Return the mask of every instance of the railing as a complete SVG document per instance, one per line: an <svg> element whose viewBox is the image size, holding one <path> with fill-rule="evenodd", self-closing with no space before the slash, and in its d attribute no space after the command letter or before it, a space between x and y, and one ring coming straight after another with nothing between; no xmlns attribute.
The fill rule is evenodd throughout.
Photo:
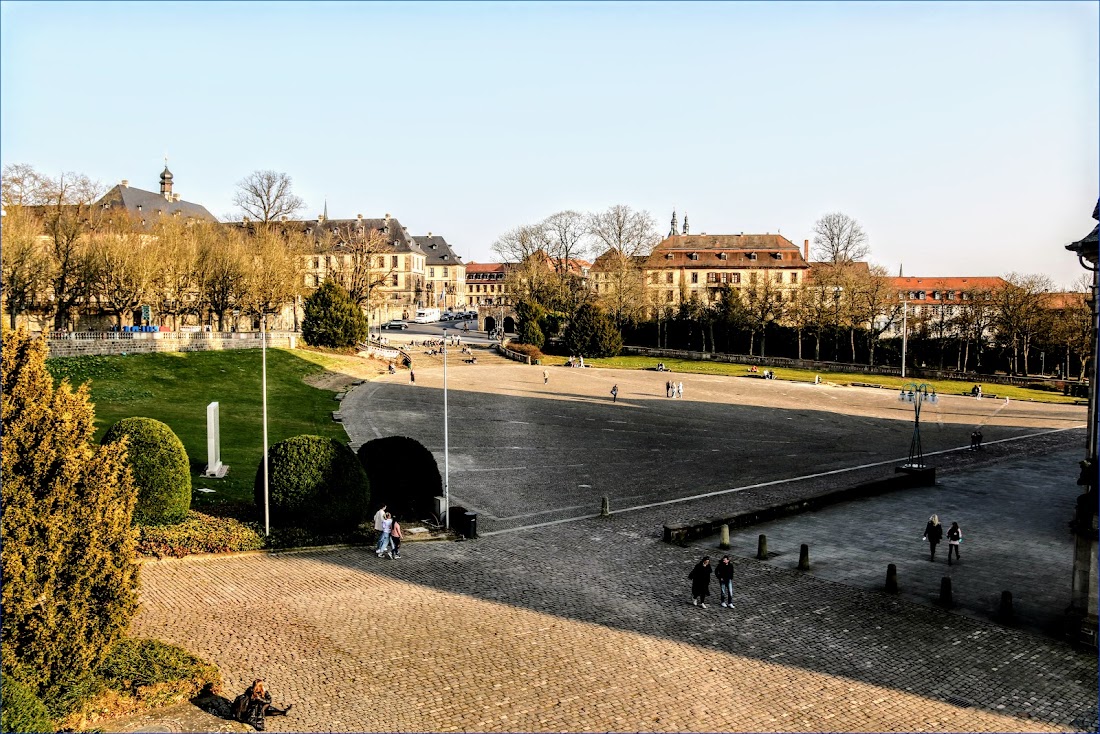
<svg viewBox="0 0 1100 734"><path fill-rule="evenodd" d="M261 339L261 332L250 332L158 331L133 332L127 331L51 331L45 333L46 340L52 341L146 340L153 339L200 340L212 340ZM285 338L301 336L298 332L288 331L267 331L267 338Z"/></svg>

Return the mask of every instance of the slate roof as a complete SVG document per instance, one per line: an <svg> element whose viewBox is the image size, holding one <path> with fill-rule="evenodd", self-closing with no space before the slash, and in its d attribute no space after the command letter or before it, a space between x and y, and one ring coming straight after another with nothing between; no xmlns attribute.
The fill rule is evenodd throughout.
<svg viewBox="0 0 1100 734"><path fill-rule="evenodd" d="M442 236L435 236L430 234L426 236L415 236L411 238L427 255L426 265L463 265L462 258L455 253L451 247Z"/></svg>
<svg viewBox="0 0 1100 734"><path fill-rule="evenodd" d="M688 268L789 268L804 269L808 266L801 249L781 235L764 234L710 235L670 235L659 243L647 260L648 267L655 268L681 267Z"/></svg>
<svg viewBox="0 0 1100 734"><path fill-rule="evenodd" d="M106 192L93 206L102 206L125 209L137 220L146 222L148 228L158 216L173 215L209 222L218 222L217 218L201 205L183 200L171 201L161 194L119 184Z"/></svg>
<svg viewBox="0 0 1100 734"><path fill-rule="evenodd" d="M339 243L346 238L375 231L382 234L393 253L413 253L422 255L426 254L395 218L360 218L351 219L299 220L290 220L275 222L285 232L296 231L313 238L319 250L327 247L329 242ZM237 222L236 226L254 226L254 222Z"/></svg>

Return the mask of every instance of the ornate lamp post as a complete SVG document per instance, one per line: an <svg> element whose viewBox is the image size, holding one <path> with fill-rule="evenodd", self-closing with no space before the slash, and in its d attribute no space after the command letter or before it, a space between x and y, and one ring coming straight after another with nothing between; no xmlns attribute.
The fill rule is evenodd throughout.
<svg viewBox="0 0 1100 734"><path fill-rule="evenodd" d="M1077 242L1065 246L1077 255L1081 266L1093 274L1090 301L1092 325L1091 358L1089 381L1088 422L1085 459L1080 462L1081 472L1077 484L1086 487L1086 492L1078 497L1072 526L1075 534L1075 546L1071 601L1068 610L1071 637L1077 642L1097 648L1098 613L1097 600L1098 484L1097 448L1098 428L1097 401L1098 357L1098 331L1100 327L1100 305L1097 300L1100 293L1100 267L1098 263L1098 240L1097 225L1091 233ZM1100 201L1092 214L1094 219L1100 220Z"/></svg>
<svg viewBox="0 0 1100 734"><path fill-rule="evenodd" d="M925 383L908 383L902 389L898 398L900 402L908 402L913 404L915 412L914 431L909 451L907 464L903 465L902 469L926 469L923 459L923 453L920 436L920 413L923 402L927 401L933 404L938 403L938 397L933 387Z"/></svg>

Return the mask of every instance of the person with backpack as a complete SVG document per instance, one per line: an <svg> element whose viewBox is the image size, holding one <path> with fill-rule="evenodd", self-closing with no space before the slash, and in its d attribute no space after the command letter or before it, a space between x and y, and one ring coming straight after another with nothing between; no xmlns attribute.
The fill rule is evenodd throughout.
<svg viewBox="0 0 1100 734"><path fill-rule="evenodd" d="M953 522L947 533L948 545L948 565L952 565L952 550L956 559L961 561L959 554L959 546L962 541L962 537L961 530L957 522Z"/></svg>
<svg viewBox="0 0 1100 734"><path fill-rule="evenodd" d="M281 715L286 716L293 706L293 704L288 705L285 709L279 709L272 705L272 698L263 679L257 679L248 687L244 693L236 697L232 705L232 715L235 720L251 725L258 731L266 731L266 715Z"/></svg>

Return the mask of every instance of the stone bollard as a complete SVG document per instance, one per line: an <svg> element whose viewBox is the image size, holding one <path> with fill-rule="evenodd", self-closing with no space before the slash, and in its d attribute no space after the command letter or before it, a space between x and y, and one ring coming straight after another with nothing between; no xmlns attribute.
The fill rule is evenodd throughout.
<svg viewBox="0 0 1100 734"><path fill-rule="evenodd" d="M768 555L766 535L764 534L760 534L758 540L758 549L756 557L759 560L767 560Z"/></svg>
<svg viewBox="0 0 1100 734"><path fill-rule="evenodd" d="M609 517L610 515L609 499L606 495L602 497L600 516L603 517Z"/></svg>
<svg viewBox="0 0 1100 734"><path fill-rule="evenodd" d="M939 600L939 604L945 608L949 608L953 606L952 582L950 577L945 577L941 578L941 583Z"/></svg>
<svg viewBox="0 0 1100 734"><path fill-rule="evenodd" d="M885 589L887 593L898 593L897 576L897 569L895 564L888 564Z"/></svg>
<svg viewBox="0 0 1100 734"><path fill-rule="evenodd" d="M802 544L800 547L800 553L798 565L798 570L803 571L808 571L810 566L809 563L809 549L807 544Z"/></svg>
<svg viewBox="0 0 1100 734"><path fill-rule="evenodd" d="M1002 591L999 611L998 616L1003 621L1011 621L1014 617L1013 599L1011 591L1004 590L1006 591Z"/></svg>
<svg viewBox="0 0 1100 734"><path fill-rule="evenodd" d="M727 550L730 548L730 533L728 524L723 524L721 527L721 532L720 549Z"/></svg>

